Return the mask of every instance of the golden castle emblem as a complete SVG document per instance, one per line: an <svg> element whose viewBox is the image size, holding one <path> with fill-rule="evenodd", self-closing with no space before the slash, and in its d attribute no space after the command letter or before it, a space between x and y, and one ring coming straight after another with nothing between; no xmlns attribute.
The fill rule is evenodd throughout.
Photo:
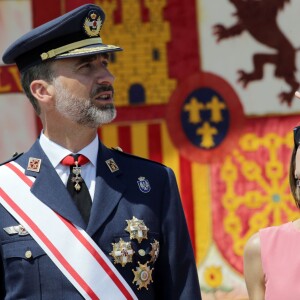
<svg viewBox="0 0 300 300"><path fill-rule="evenodd" d="M96 3L102 7L106 14L106 18L101 35L104 41L108 41L113 44L119 45L125 50L121 53L116 54L116 63L112 62L110 65L110 69L117 79L115 83L116 95L116 106L124 106L130 104L164 104L168 103L170 95L176 86L176 81L169 78L167 54L167 45L171 38L169 23L163 18L163 10L166 5L166 0L145 0L145 5L149 13L149 21L143 21L141 14L141 1L133 0L122 1L121 16L122 22L114 25L114 13L118 8L116 0L106 1L96 1Z"/></svg>

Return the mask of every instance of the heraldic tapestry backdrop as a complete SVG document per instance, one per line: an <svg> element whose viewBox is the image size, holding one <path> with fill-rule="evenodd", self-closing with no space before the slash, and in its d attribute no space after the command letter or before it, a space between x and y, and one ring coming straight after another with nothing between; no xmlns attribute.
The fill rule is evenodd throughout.
<svg viewBox="0 0 300 300"><path fill-rule="evenodd" d="M179 185L197 262L203 299L247 299L243 275L243 249L248 238L262 227L279 224L300 217L289 191L288 178L288 164L293 144L292 130L300 121L300 101L292 97L299 86L299 58L300 36L298 30L300 22L296 12L300 10L300 3L296 0L267 0L263 1L221 0L103 0L99 1L65 0L42 1L34 0L1 0L0 5L0 53L13 40L33 27L80 5L91 2L101 5L107 15L107 20L101 32L103 39L122 47L125 51L113 54L110 68L116 76L115 93L118 116L112 124L99 129L99 135L105 144L111 147L120 146L124 151L160 162L169 166L175 171ZM16 67L0 65L0 69L1 147L1 160L7 159L15 151L24 152L39 133L40 127L30 106L22 93Z"/></svg>

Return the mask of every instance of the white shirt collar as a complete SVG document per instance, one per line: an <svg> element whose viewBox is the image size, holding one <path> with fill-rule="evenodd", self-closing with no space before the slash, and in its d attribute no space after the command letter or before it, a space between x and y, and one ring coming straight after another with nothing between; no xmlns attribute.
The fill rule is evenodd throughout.
<svg viewBox="0 0 300 300"><path fill-rule="evenodd" d="M71 153L71 151L67 149L52 141L41 132L39 141L42 148L45 153L49 159L54 168L56 168L59 164L63 158ZM77 152L81 154L82 154L87 157L94 166L96 166L99 143L98 136L96 136L94 140L88 145L79 151Z"/></svg>

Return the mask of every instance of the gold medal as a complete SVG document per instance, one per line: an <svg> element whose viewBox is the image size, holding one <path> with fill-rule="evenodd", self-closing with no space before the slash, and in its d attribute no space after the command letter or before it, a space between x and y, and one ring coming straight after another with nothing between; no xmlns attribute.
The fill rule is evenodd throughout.
<svg viewBox="0 0 300 300"><path fill-rule="evenodd" d="M143 239L147 239L147 233L149 230L145 224L143 220L140 220L133 216L134 217L130 220L126 220L128 226L125 229L126 231L130 233L130 239L137 239L140 244Z"/></svg>
<svg viewBox="0 0 300 300"><path fill-rule="evenodd" d="M156 240L155 239L153 243L150 243L152 247L151 251L150 252L151 259L150 262L154 263L157 259L159 254L160 246L158 241Z"/></svg>
<svg viewBox="0 0 300 300"><path fill-rule="evenodd" d="M112 243L113 247L113 251L109 253L113 258L114 256L114 264L121 264L123 268L127 263L132 262L132 257L135 252L134 251L131 246L131 244L130 242L126 242L120 238L120 241L117 243Z"/></svg>
<svg viewBox="0 0 300 300"><path fill-rule="evenodd" d="M136 270L132 270L134 274L134 279L132 283L135 283L136 281L136 285L139 287L137 289L139 290L144 287L145 288L148 290L148 286L152 281L153 283L152 276L152 272L154 269L153 267L151 270L150 266L147 266L148 261L144 264L140 264L142 263L138 262L139 266L135 268L137 269Z"/></svg>
<svg viewBox="0 0 300 300"><path fill-rule="evenodd" d="M139 249L138 252L139 255L143 257L144 256L146 255L146 251L143 249Z"/></svg>

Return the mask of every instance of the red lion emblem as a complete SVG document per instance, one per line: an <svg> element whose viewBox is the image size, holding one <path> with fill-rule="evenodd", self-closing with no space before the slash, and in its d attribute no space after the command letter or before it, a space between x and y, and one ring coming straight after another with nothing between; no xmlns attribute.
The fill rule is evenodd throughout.
<svg viewBox="0 0 300 300"><path fill-rule="evenodd" d="M271 48L275 49L278 53L272 54L258 53L253 55L254 70L248 73L242 70L238 70L239 75L238 80L244 88L252 81L263 79L263 65L269 63L274 64L276 68L274 75L278 78L282 78L291 87L290 91L283 92L279 94L280 103L285 103L290 107L295 92L299 86L295 76L296 67L295 60L297 51L290 42L280 29L277 23L277 13L284 8L285 3L290 2L290 0L228 0L235 6L236 10L234 14L238 19L236 24L228 28L221 24L216 24L213 28L213 32L216 37L218 42L224 39L239 35L246 30L250 33L255 40Z"/></svg>

